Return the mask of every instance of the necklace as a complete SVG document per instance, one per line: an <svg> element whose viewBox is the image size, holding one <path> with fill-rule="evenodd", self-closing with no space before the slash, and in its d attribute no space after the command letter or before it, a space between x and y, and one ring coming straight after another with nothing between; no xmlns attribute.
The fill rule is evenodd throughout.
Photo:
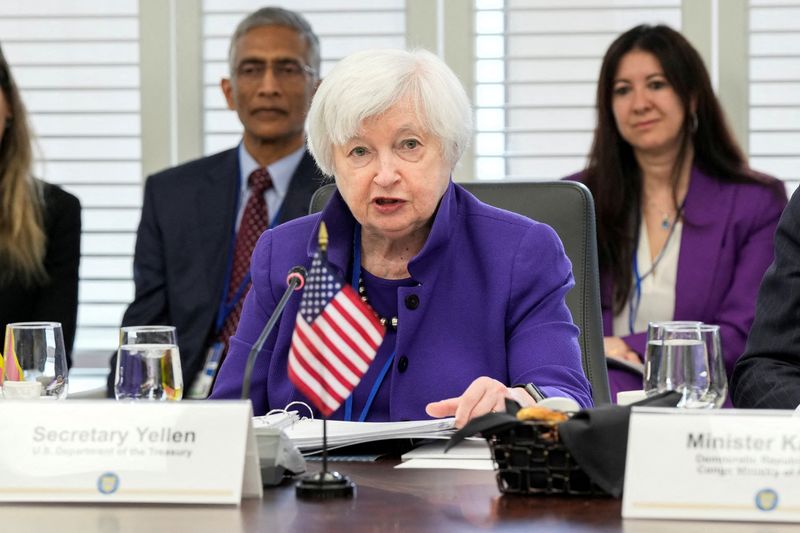
<svg viewBox="0 0 800 533"><path fill-rule="evenodd" d="M671 218L667 212L662 212L662 217L661 226L664 230L668 230L671 228L672 224Z"/></svg>
<svg viewBox="0 0 800 533"><path fill-rule="evenodd" d="M388 319L376 313L381 324L383 327L397 331L398 321L398 317L396 316ZM362 276L359 276L358 283L358 292L361 299L365 303L369 304L367 293L364 282Z"/></svg>
<svg viewBox="0 0 800 533"><path fill-rule="evenodd" d="M664 231L669 231L677 221L680 215L682 207L676 211L672 209L666 211L652 202L649 206L650 212L655 211L660 215L660 220L659 225ZM642 210L646 212L647 206Z"/></svg>
<svg viewBox="0 0 800 533"><path fill-rule="evenodd" d="M661 225L662 229L667 231L671 231L682 215L684 205L680 205L676 211L667 211L667 212L659 210L662 216Z"/></svg>

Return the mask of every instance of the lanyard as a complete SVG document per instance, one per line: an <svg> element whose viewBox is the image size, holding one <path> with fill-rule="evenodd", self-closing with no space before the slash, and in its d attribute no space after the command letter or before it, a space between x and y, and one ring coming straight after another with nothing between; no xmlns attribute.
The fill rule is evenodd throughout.
<svg viewBox="0 0 800 533"><path fill-rule="evenodd" d="M364 422L368 415L374 400L391 366L396 355L396 348L385 363L373 384L364 407L359 417L359 422ZM361 256L360 235L361 227L357 222L354 231L353 256L353 274L351 280L351 286L357 287L361 273ZM352 392L345 402L344 421L352 421L353 397Z"/></svg>
<svg viewBox="0 0 800 533"><path fill-rule="evenodd" d="M629 313L628 322L630 334L634 334L634 323L638 314L638 310L641 300L641 289L643 277L639 273L637 256L638 252L638 244L633 251L633 262L634 284L634 292L631 297L629 304Z"/></svg>
<svg viewBox="0 0 800 533"><path fill-rule="evenodd" d="M240 302L251 280L251 274L249 269L239 286L232 296L230 300L226 298L231 280L237 230L236 227L236 220L238 217L240 204L242 176L236 183L235 200L233 215L232 233L229 246L227 264L222 293L215 323L215 336L218 336L222 330L226 320ZM281 205L269 225L268 229L273 229L277 224L282 212L283 205Z"/></svg>
<svg viewBox="0 0 800 533"><path fill-rule="evenodd" d="M629 300L629 310L628 323L630 334L635 334L634 325L638 312L641 301L642 285L642 281L654 273L656 266L660 263L670 243L683 209L683 203L678 210L675 221L670 230L664 245L658 255L653 262L651 268L646 271L643 275L640 275L638 265L638 239L633 251L632 263L634 278L634 290ZM640 233L642 228L640 223Z"/></svg>

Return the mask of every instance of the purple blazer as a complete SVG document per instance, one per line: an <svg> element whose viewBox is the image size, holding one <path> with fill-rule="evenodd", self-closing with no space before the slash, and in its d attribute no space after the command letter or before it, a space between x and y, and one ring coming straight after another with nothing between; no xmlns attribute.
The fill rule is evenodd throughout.
<svg viewBox="0 0 800 533"><path fill-rule="evenodd" d="M754 318L756 298L761 279L773 259L773 239L778 220L787 202L785 191L779 181L771 177L769 186L753 183L733 183L721 181L693 167L684 207L684 222L680 244L673 320L697 320L720 325L726 371L730 379L736 362L744 351L746 339ZM600 272L604 336L613 336L612 281L608 272ZM609 380L613 400L618 391L642 389L641 377L621 369L609 368ZM646 343L646 331L620 336L633 350L643 356Z"/></svg>
<svg viewBox="0 0 800 533"><path fill-rule="evenodd" d="M571 397L583 406L591 406L591 388L582 370L578 334L563 297L574 284L570 264L554 231L544 224L483 204L461 187L451 183L442 199L426 244L407 266L415 285L397 289L399 324L395 348L397 356L383 383L367 420L427 419L426 403L460 395L477 376L488 376L510 385L535 382L547 395ZM256 246L251 267L253 285L245 300L241 320L213 390L212 398L239 398L247 354L284 291L287 272L295 264L310 265L320 219L325 219L330 235L328 261L349 281L355 220L337 191L322 213L301 218L265 232ZM250 394L256 415L305 398L287 379L288 351L301 293L295 293L257 360ZM353 393L353 413L359 414L382 365L373 363ZM341 406L330 418L342 419L344 410ZM416 305L404 305L412 294Z"/></svg>

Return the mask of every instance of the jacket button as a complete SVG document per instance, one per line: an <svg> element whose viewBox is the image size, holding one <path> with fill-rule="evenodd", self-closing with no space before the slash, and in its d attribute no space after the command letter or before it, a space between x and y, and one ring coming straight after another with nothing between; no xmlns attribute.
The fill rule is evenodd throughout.
<svg viewBox="0 0 800 533"><path fill-rule="evenodd" d="M407 296L405 300L405 304L408 309L412 310L416 309L419 305L419 298L416 294L412 294L408 296Z"/></svg>
<svg viewBox="0 0 800 533"><path fill-rule="evenodd" d="M405 356L401 356L398 361L397 368L400 373L404 373L407 370L408 366L408 358Z"/></svg>

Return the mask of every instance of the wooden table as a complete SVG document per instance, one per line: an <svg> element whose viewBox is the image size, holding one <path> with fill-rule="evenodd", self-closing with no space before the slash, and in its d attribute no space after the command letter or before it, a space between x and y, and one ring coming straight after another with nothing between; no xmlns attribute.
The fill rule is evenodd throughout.
<svg viewBox="0 0 800 533"><path fill-rule="evenodd" d="M96 531L107 533L178 532L213 532L218 533L290 531L302 533L320 531L352 533L368 531L460 532L464 531L591 532L660 533L678 530L682 533L734 533L754 531L774 533L796 531L798 526L709 522L625 521L621 520L621 501L609 498L523 497L501 495L496 486L493 472L446 470L394 470L394 460L371 463L334 463L334 468L348 475L358 485L355 499L314 502L297 500L292 482L265 489L264 500L245 500L240 508L221 506L89 505L0 504L0 532L86 533ZM319 466L311 463L311 470Z"/></svg>
<svg viewBox="0 0 800 533"><path fill-rule="evenodd" d="M491 471L427 470L393 470L396 461L380 461L376 463L333 463L333 467L351 478L357 484L357 494L353 500L310 502L296 499L293 488L267 489L261 511L262 526L273 525L275 517L289 531L459 531L497 529L540 531L605 531L610 524L612 532L620 530L620 501L608 498L598 499L538 498L503 496L498 489Z"/></svg>

